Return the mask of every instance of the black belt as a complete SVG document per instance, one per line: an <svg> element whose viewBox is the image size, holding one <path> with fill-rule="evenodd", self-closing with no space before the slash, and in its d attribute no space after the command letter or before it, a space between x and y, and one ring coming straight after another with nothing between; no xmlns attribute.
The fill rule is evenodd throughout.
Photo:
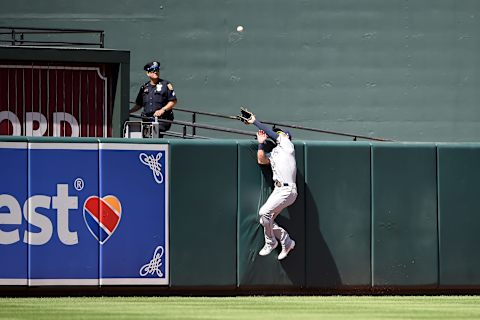
<svg viewBox="0 0 480 320"><path fill-rule="evenodd" d="M145 119L148 121L154 121L154 115L155 111L151 111L153 112L142 112L141 115L142 118L151 118L149 119ZM174 120L173 113L173 111L172 110L168 110L170 111L166 111L161 117L158 118L163 119L170 120Z"/></svg>
<svg viewBox="0 0 480 320"><path fill-rule="evenodd" d="M277 180L275 180L274 183L275 186L278 187L289 186L289 184L287 183L283 183Z"/></svg>

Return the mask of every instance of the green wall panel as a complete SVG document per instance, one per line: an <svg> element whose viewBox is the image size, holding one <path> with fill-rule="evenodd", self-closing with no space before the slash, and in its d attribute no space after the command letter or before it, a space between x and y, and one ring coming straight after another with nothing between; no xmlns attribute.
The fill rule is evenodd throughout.
<svg viewBox="0 0 480 320"><path fill-rule="evenodd" d="M438 145L438 186L439 202L440 286L480 286L480 256L477 251L480 243L480 203L479 199L480 181L480 144L464 144L460 145Z"/></svg>
<svg viewBox="0 0 480 320"><path fill-rule="evenodd" d="M299 194L295 203L283 211L276 219L277 223L285 228L296 242L296 246L286 259L280 262L276 259L280 250L280 245L276 250L266 257L262 257L257 254L264 245L263 227L259 223L258 211L268 197L271 191L269 183L271 176L263 174L257 163L257 142L243 141L238 143L238 275L238 286L243 288L254 287L273 287L277 286L300 287L304 286L305 280L305 247L304 228L305 224L304 211L304 173L303 144L295 143L297 166L297 186Z"/></svg>
<svg viewBox="0 0 480 320"><path fill-rule="evenodd" d="M307 142L305 154L306 174L306 279L308 287L323 287L334 288L348 286L369 286L371 282L370 257L370 144L358 142L348 143Z"/></svg>
<svg viewBox="0 0 480 320"><path fill-rule="evenodd" d="M170 227L171 255L170 260L171 286L236 286L236 221L237 199L237 148L236 141L197 141L170 141L170 177L171 181L170 196Z"/></svg>
<svg viewBox="0 0 480 320"><path fill-rule="evenodd" d="M438 282L438 246L437 213L436 166L436 148L434 144L374 143L372 147L372 218L373 235L372 240L372 269L374 286L421 287L436 286Z"/></svg>

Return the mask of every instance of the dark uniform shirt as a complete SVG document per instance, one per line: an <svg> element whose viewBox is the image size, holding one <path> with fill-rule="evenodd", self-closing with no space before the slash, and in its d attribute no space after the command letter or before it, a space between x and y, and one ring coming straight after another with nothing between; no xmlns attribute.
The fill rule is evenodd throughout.
<svg viewBox="0 0 480 320"><path fill-rule="evenodd" d="M142 114L147 117L152 117L155 111L160 109L164 107L169 101L173 101L177 100L175 92L171 83L166 80L160 79L157 85L153 85L149 82L148 82L141 86L136 99L136 105L143 106L144 110ZM173 120L173 111L170 110L164 113L161 118L171 120Z"/></svg>

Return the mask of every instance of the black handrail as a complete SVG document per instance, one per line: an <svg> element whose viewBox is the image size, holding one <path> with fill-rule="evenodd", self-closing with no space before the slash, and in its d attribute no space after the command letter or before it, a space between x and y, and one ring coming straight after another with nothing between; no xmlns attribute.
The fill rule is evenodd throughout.
<svg viewBox="0 0 480 320"><path fill-rule="evenodd" d="M394 141L388 139L372 137L361 135L340 132L315 128L301 126L275 122L262 120L263 123L277 126L308 131L334 135L343 136L353 138L354 142L358 139L362 139L374 141ZM195 123L196 121L196 114L209 116L222 118L229 119L233 119L237 120L236 116L223 115L209 112L198 111L180 108L175 108L176 111L180 111L185 112L192 113L192 122Z"/></svg>
<svg viewBox="0 0 480 320"><path fill-rule="evenodd" d="M181 108L175 107L174 110L177 111L189 113L192 115L192 122L175 121L171 122L183 125L188 125L192 127L192 137L194 137L196 133L195 127L213 130L233 133L237 133L250 136L255 135L250 132L246 131L227 128L218 127L206 125L192 125L197 123L196 115L202 115L227 119L237 120L237 116L225 115L209 112L192 110ZM375 141L391 142L394 140L387 139L354 134L341 132L308 127L275 122L262 120L262 124L263 123L276 126L301 130L320 133L340 136L352 138L354 142L360 139ZM131 115L131 117L142 118L141 116ZM135 103L131 101L130 103Z"/></svg>
<svg viewBox="0 0 480 320"><path fill-rule="evenodd" d="M30 45L45 46L70 46L74 45L79 46L99 46L100 48L104 48L105 35L103 30L85 29L52 28L6 27L0 27L0 35L11 35L9 40L0 40L3 43L9 43L14 46ZM55 35L58 34L98 34L99 39L98 42L72 41L55 41L33 40L29 40L25 39L25 35Z"/></svg>
<svg viewBox="0 0 480 320"><path fill-rule="evenodd" d="M252 137L257 137L255 132L234 129L223 127L207 125L208 124L201 124L190 122L176 120L156 119L160 122L180 125L185 127L184 128L188 127L205 129L224 132L237 134L244 135ZM184 138L208 138L206 137L198 136L195 134L188 135L184 129L182 136ZM144 120L147 118L140 116L132 114L131 113L130 117ZM151 118L149 122L150 123L155 119Z"/></svg>

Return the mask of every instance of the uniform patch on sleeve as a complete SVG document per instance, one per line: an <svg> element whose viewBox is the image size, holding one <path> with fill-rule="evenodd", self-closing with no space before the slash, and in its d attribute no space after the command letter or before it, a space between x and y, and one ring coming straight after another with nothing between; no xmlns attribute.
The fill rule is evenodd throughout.
<svg viewBox="0 0 480 320"><path fill-rule="evenodd" d="M170 83L168 83L167 86L169 90L173 91L174 89L173 90L173 85Z"/></svg>

